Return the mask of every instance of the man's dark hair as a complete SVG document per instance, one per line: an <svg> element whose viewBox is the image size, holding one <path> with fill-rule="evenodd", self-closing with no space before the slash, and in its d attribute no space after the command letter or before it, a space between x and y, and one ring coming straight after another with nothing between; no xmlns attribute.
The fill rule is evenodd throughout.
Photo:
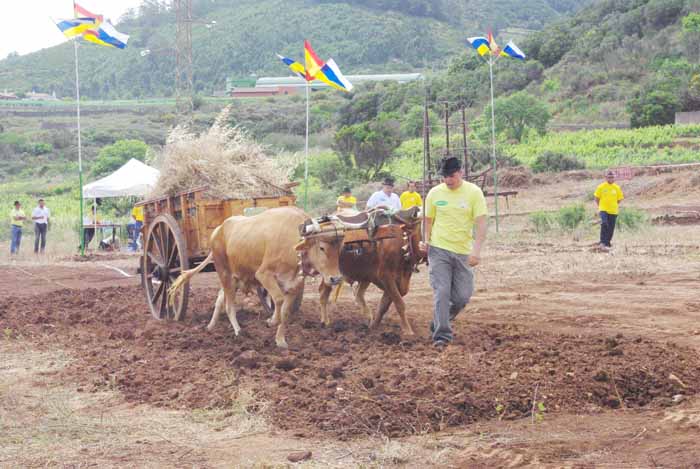
<svg viewBox="0 0 700 469"><path fill-rule="evenodd" d="M14 201L13 205L17 206L15 205L20 205L20 202L18 201Z"/></svg>
<svg viewBox="0 0 700 469"><path fill-rule="evenodd" d="M394 186L394 179L390 177L386 177L383 181L383 185Z"/></svg>
<svg viewBox="0 0 700 469"><path fill-rule="evenodd" d="M439 167L438 171L441 176L449 176L458 171L462 169L462 165L460 159L455 157L446 157L440 160Z"/></svg>
<svg viewBox="0 0 700 469"><path fill-rule="evenodd" d="M342 191L344 193L351 193L351 191L350 187L344 187Z"/></svg>

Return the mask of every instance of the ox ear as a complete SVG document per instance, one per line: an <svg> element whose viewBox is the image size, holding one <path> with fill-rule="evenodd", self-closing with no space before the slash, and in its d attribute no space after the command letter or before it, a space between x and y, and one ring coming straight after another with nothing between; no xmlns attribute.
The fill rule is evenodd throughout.
<svg viewBox="0 0 700 469"><path fill-rule="evenodd" d="M294 246L295 251L305 251L309 249L310 245L309 241L306 239L304 239L298 243Z"/></svg>

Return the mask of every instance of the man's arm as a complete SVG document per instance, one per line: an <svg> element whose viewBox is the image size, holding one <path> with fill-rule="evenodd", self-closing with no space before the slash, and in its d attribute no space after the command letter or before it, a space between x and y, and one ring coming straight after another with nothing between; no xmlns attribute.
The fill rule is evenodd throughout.
<svg viewBox="0 0 700 469"><path fill-rule="evenodd" d="M472 251L469 257L469 263L472 267L476 266L480 263L481 257L481 250L485 243L486 238L487 234L487 215L483 215L475 218L476 234L474 244Z"/></svg>

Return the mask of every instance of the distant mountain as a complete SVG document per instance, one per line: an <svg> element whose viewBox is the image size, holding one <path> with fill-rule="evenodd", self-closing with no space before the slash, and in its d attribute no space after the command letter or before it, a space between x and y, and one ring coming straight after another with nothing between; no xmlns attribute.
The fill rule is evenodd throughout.
<svg viewBox="0 0 700 469"><path fill-rule="evenodd" d="M495 0L487 4L476 0L358 0L354 1L320 0L195 0L193 12L197 20L193 26L194 77L197 91L205 94L224 89L227 76L245 77L254 74L286 75L288 70L274 57L276 52L301 59L303 38L308 38L322 57L333 56L345 73L439 69L446 67L451 57L464 51L466 36L485 33L491 26L496 31L509 27L536 29L575 11L591 1L559 0ZM175 59L174 51L175 13L156 0L146 0L140 10L123 17L117 28L131 35L129 47L123 51L108 49L86 43L80 50L81 91L85 97L105 99L168 96L173 95ZM59 97L73 95L73 51L69 43L0 61L0 88L20 92L31 91L56 92ZM214 27L204 26L209 21L217 21Z"/></svg>

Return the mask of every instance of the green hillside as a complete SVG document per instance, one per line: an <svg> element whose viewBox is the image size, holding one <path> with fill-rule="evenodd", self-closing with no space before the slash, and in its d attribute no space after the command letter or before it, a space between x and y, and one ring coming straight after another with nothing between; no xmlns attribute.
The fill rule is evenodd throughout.
<svg viewBox="0 0 700 469"><path fill-rule="evenodd" d="M539 62L544 70L542 77L529 85L528 90L545 98L552 104L552 109L559 122L630 122L635 126L671 123L675 112L700 109L700 0L602 0L573 16L551 25L528 39L523 45L531 60ZM667 109L663 120L634 120L640 115L651 111L655 106Z"/></svg>
<svg viewBox="0 0 700 469"><path fill-rule="evenodd" d="M194 16L199 19L193 26L194 75L196 88L202 95L224 89L226 77L268 74L283 75L288 72L275 58L275 52L301 59L303 38L309 38L321 57L333 56L347 74L377 71L405 71L444 68L452 57L464 51L466 35L482 34L489 28L523 27L537 29L586 3L569 0L497 0L487 7L477 0L368 0L346 1L320 0L254 0L228 1L194 0ZM87 98L106 99L172 96L174 83L174 13L157 2L146 1L140 10L124 17L117 28L132 35L129 46L125 51L111 50L87 43L80 50L82 92ZM0 88L21 92L32 90L57 93L58 97L73 96L73 50L69 43L25 55L0 61ZM216 21L216 27L207 28L200 22ZM153 52L143 58L139 52L147 48Z"/></svg>

